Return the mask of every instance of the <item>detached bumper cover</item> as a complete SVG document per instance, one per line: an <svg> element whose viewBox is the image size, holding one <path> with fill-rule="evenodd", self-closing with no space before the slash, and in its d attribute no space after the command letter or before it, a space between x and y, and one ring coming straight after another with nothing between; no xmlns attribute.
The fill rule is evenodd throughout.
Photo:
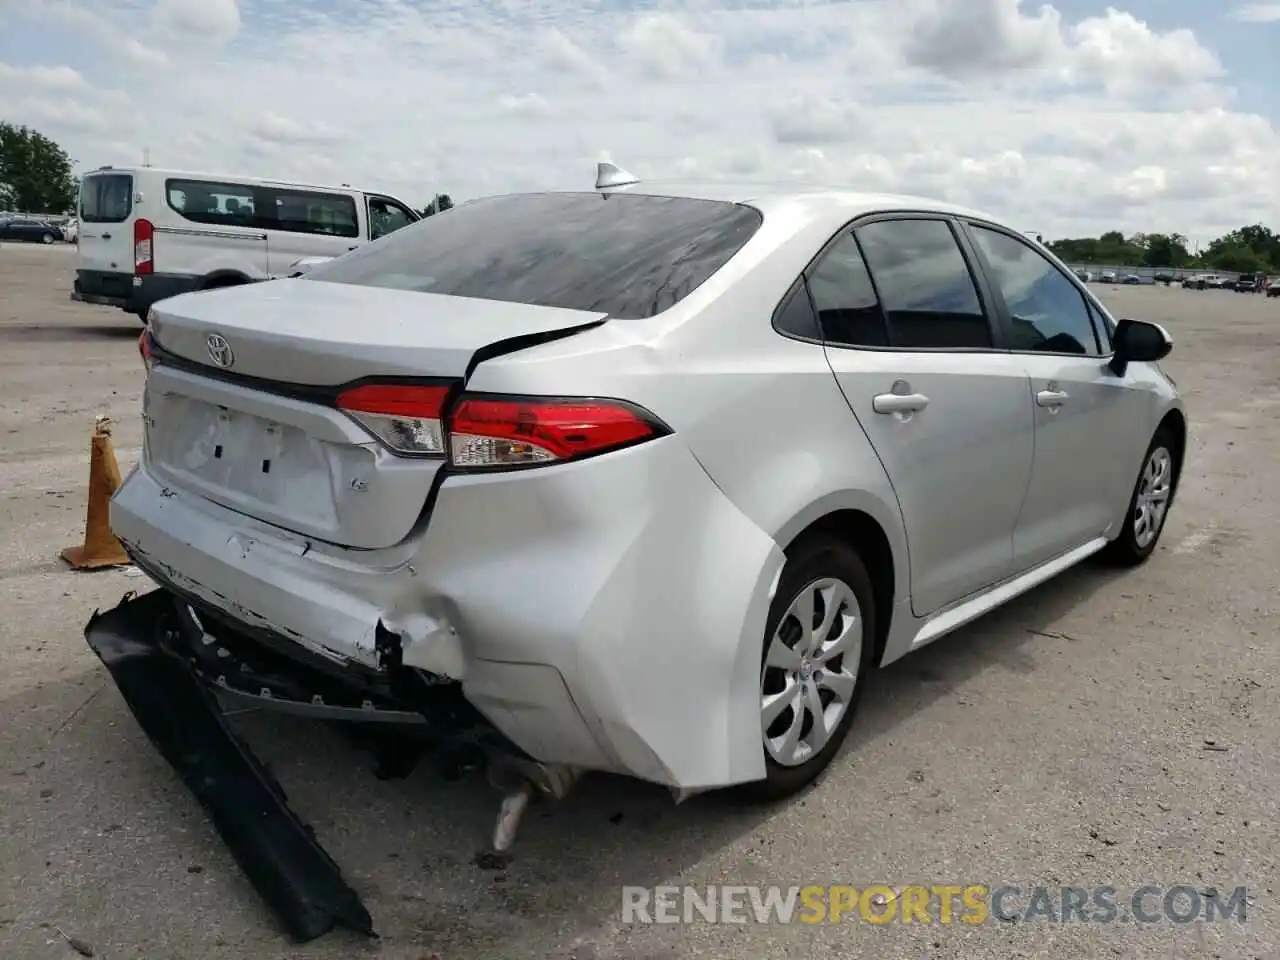
<svg viewBox="0 0 1280 960"><path fill-rule="evenodd" d="M140 726L211 816L220 835L257 891L277 914L290 935L299 942L311 941L339 925L375 937L370 914L342 877L339 867L318 844L310 828L290 810L282 787L228 726L215 697L167 642L166 634L177 629L173 596L162 589L139 597L126 599L105 614L96 611L85 628L85 639L109 671Z"/></svg>

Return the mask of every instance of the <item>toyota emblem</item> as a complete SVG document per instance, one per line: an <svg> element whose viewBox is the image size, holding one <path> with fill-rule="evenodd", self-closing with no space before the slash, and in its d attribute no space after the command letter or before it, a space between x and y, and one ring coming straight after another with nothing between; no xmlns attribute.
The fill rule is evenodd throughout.
<svg viewBox="0 0 1280 960"><path fill-rule="evenodd" d="M222 368L229 368L234 362L234 354L228 341L222 336L218 334L209 334L206 339L207 351L213 364Z"/></svg>

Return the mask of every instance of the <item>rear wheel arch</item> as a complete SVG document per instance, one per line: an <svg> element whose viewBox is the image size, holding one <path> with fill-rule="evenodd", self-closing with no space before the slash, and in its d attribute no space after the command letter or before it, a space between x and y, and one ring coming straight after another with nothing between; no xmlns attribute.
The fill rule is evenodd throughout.
<svg viewBox="0 0 1280 960"><path fill-rule="evenodd" d="M875 610L875 654L873 663L879 664L889 635L897 587L894 554L888 536L879 522L869 514L857 509L838 509L816 519L794 536L783 548L789 558L797 553L801 546L818 538L832 538L848 544L857 551L871 579Z"/></svg>

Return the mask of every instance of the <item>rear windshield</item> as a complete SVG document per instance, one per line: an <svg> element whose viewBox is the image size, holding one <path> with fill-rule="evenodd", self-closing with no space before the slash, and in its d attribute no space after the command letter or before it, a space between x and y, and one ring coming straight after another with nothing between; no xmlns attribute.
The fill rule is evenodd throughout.
<svg viewBox="0 0 1280 960"><path fill-rule="evenodd" d="M625 319L647 318L673 306L715 273L751 238L763 220L753 208L725 202L627 194L551 193L485 198L430 217L309 272L308 280L364 285L598 312Z"/></svg>
<svg viewBox="0 0 1280 960"><path fill-rule="evenodd" d="M132 210L133 178L128 174L99 174L87 177L82 181L80 193L80 218L83 222L96 223L118 223L127 220Z"/></svg>

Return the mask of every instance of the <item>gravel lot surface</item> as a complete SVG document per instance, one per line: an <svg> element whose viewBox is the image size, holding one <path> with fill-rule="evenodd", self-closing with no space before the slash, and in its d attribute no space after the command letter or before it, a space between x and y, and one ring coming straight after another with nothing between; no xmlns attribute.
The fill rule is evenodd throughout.
<svg viewBox="0 0 1280 960"><path fill-rule="evenodd" d="M340 932L301 948L287 943L194 802L142 734L80 634L91 611L148 582L122 571L74 574L56 556L82 537L90 434L95 413L111 414L122 470L140 447L138 321L119 311L69 302L74 249L0 245L0 855L0 958L74 957L58 929L110 960L385 957L394 960L486 958L764 958L1280 957L1276 897L1280 777L1280 678L1276 469L1280 461L1280 300L1156 287L1101 289L1119 312L1165 323L1178 344L1167 366L1186 394L1194 431L1182 488L1158 554L1144 568L1121 575L1082 567L882 673L869 694L846 752L811 794L779 809L742 811L711 795L675 807L666 793L618 779L592 778L565 802L530 814L509 868L499 874L475 866L499 798L484 782L443 785L424 770L398 783L373 779L368 758L328 729L303 721L248 715L242 726L372 911L382 940L372 945ZM1130 890L1146 884L1249 889L1248 922L1066 923L904 924L623 926L621 885L686 884L964 884L1117 887L1122 907Z"/></svg>

